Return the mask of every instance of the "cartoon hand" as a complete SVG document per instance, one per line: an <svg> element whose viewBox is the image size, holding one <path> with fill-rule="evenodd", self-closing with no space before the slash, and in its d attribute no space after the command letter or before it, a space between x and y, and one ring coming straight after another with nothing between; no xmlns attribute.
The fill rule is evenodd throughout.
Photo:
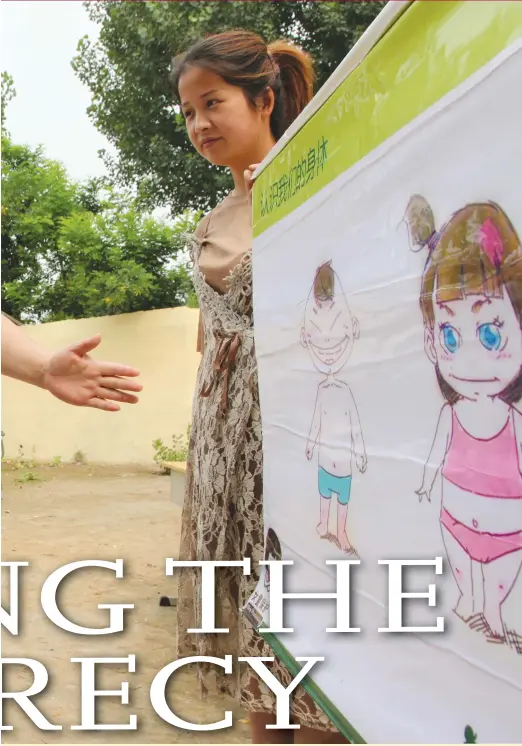
<svg viewBox="0 0 522 746"><path fill-rule="evenodd" d="M424 496L426 498L428 502L431 502L431 490L426 488L423 482L423 484L416 492L419 498L419 502L422 502Z"/></svg>
<svg viewBox="0 0 522 746"><path fill-rule="evenodd" d="M308 460L311 460L313 453L314 447L309 444L307 444L306 451L306 456Z"/></svg>
<svg viewBox="0 0 522 746"><path fill-rule="evenodd" d="M364 473L367 467L367 459L366 454L362 454L362 455L356 457L356 463L358 468L361 473Z"/></svg>

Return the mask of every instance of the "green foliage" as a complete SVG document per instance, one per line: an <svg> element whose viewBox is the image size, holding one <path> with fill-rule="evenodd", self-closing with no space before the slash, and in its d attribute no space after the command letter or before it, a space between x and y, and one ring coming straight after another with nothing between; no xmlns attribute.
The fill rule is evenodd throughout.
<svg viewBox="0 0 522 746"><path fill-rule="evenodd" d="M471 726L467 725L465 728L465 739L464 743L467 744L476 744L477 742L477 735L473 730Z"/></svg>
<svg viewBox="0 0 522 746"><path fill-rule="evenodd" d="M24 453L23 446L19 444L18 452L18 456L13 459L5 459L2 451L2 458L4 463L14 470L30 469L34 469L36 466L36 460L33 458L27 458ZM5 435L5 433L2 433L2 439Z"/></svg>
<svg viewBox="0 0 522 746"><path fill-rule="evenodd" d="M167 462L184 462L187 460L190 435L190 426L189 424L185 436L177 435L172 435L172 447L166 446L160 437L152 442L155 451L154 460L166 473L170 470L162 465Z"/></svg>
<svg viewBox="0 0 522 746"><path fill-rule="evenodd" d="M115 159L105 152L103 156L112 178L118 183L135 186L141 200L150 207L169 206L176 215L190 207L204 211L214 206L232 185L230 177L223 169L212 166L195 153L188 140L182 118L173 101L168 79L172 57L202 35L239 27L259 32L268 42L283 37L295 41L312 54L316 62L317 90L326 80L385 4L381 2L153 2L84 2L90 17L100 28L99 40L94 42L85 37L79 43L73 66L81 81L87 85L93 95L89 113L96 126L116 148L118 154Z"/></svg>
<svg viewBox="0 0 522 746"><path fill-rule="evenodd" d="M28 471L23 474L15 479L15 482L21 484L32 481L41 481L40 475L36 472Z"/></svg>
<svg viewBox="0 0 522 746"><path fill-rule="evenodd" d="M0 104L1 108L1 127L3 132L5 124L6 110L8 104L16 95L13 78L5 71L1 75L1 100Z"/></svg>
<svg viewBox="0 0 522 746"><path fill-rule="evenodd" d="M2 132L2 219L1 232L2 306L4 311L15 318L47 321L117 314L183 305L188 301L193 305L193 289L185 258L185 233L194 230L199 214L188 210L175 221L160 220L147 213L141 201L99 179L80 184L71 181L62 165L46 157L42 149L14 144L3 127Z"/></svg>

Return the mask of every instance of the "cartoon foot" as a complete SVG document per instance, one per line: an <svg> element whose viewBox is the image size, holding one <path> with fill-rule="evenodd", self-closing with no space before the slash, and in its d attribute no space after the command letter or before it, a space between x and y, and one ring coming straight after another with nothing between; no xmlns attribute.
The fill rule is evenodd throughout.
<svg viewBox="0 0 522 746"><path fill-rule="evenodd" d="M321 522L317 525L316 529L318 533L321 538L327 538L329 532L328 531L328 524L326 523Z"/></svg>
<svg viewBox="0 0 522 746"><path fill-rule="evenodd" d="M471 616L467 621L468 626L473 630L486 634L489 634L491 631L485 617L483 613L478 613Z"/></svg>
<svg viewBox="0 0 522 746"><path fill-rule="evenodd" d="M473 599L463 595L461 595L454 608L454 613L458 616L466 623L470 621L474 615Z"/></svg>
<svg viewBox="0 0 522 746"><path fill-rule="evenodd" d="M357 553L354 548L349 541L347 536L345 532L341 532L337 537L338 544L341 550L349 555L353 555L357 556Z"/></svg>
<svg viewBox="0 0 522 746"><path fill-rule="evenodd" d="M502 644L506 644L507 642L506 636L504 634L492 633L493 634L486 635L486 638L487 642L491 643Z"/></svg>
<svg viewBox="0 0 522 746"><path fill-rule="evenodd" d="M499 644L506 644L507 642L506 636L503 628L499 631L494 630L492 629L483 613L473 615L469 620L468 624L470 628L483 634L488 642Z"/></svg>
<svg viewBox="0 0 522 746"><path fill-rule="evenodd" d="M339 542L337 538L334 534L330 533L328 533L324 538L325 538L331 543L335 544L335 546L339 549L341 549Z"/></svg>
<svg viewBox="0 0 522 746"><path fill-rule="evenodd" d="M514 649L517 654L522 655L522 635L514 630L506 630L506 641L510 648Z"/></svg>

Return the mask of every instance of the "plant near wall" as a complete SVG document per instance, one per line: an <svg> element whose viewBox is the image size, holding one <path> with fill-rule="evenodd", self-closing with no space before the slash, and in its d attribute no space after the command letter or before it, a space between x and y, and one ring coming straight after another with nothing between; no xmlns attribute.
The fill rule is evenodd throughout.
<svg viewBox="0 0 522 746"><path fill-rule="evenodd" d="M169 473L170 469L164 465L169 462L183 462L187 461L191 427L189 423L185 435L172 435L172 446L166 445L161 438L155 439L152 444L155 451L154 459L155 463L159 465L165 473Z"/></svg>

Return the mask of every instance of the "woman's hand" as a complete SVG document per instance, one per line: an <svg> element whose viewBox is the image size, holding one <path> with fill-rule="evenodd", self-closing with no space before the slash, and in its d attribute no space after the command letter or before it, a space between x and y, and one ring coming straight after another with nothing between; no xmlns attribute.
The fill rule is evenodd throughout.
<svg viewBox="0 0 522 746"><path fill-rule="evenodd" d="M248 167L244 172L244 179L245 185L250 202L252 205L252 190L254 182L253 175L256 169L258 168L259 164L253 164Z"/></svg>
<svg viewBox="0 0 522 746"><path fill-rule="evenodd" d="M142 385L127 378L139 376L139 371L124 364L96 361L89 357L88 353L98 346L101 340L100 334L72 345L52 355L44 369L42 386L57 398L69 404L96 408L107 411L117 411L121 408L116 402L133 404L138 402L138 397L128 392L138 392L142 390Z"/></svg>

